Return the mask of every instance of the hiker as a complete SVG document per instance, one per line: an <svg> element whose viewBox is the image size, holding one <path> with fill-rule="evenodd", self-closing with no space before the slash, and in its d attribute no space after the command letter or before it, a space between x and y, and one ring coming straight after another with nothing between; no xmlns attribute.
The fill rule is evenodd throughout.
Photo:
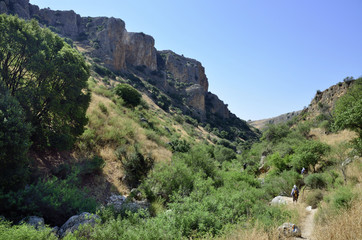
<svg viewBox="0 0 362 240"><path fill-rule="evenodd" d="M301 171L302 176L304 174L306 169L303 167Z"/></svg>
<svg viewBox="0 0 362 240"><path fill-rule="evenodd" d="M296 185L294 185L292 190L291 195L293 198L293 204L295 200L296 203L297 202L299 195L299 191Z"/></svg>

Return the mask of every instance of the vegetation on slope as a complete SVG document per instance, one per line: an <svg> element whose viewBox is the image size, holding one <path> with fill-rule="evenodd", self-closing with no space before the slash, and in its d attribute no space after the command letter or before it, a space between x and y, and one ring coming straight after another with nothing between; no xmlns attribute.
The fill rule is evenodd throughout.
<svg viewBox="0 0 362 240"><path fill-rule="evenodd" d="M197 121L171 105L166 96L142 78L132 74L116 74L97 64L91 58L86 57L93 66L92 76L88 79L89 88L92 92L90 104L84 117L85 109L78 110L81 128L76 123L77 131L72 131L67 127L57 127L60 122L66 123L68 119L51 119L57 115L49 113L48 124L36 123L28 119L31 108L21 102L25 100L12 93L6 85L0 98L1 144L4 149L23 149L18 153L4 152L0 159L6 164L17 159L14 169L27 170L29 162L25 157L30 144L29 139L40 145L29 128L38 129L53 126L49 130L37 132L71 134L69 138L63 137L54 143L54 138L47 134L40 139L47 139L44 148L71 146L78 135L71 157L49 164L48 169L42 171L35 162L29 181L21 180L29 185L25 188L17 184L8 189L3 186L0 192L0 213L13 222L0 221L0 239L11 235L13 239L29 238L50 239L55 237L47 227L37 232L25 225L15 225L21 218L35 214L43 217L52 226L62 224L68 218L83 211L96 212L101 216L102 221L93 227L85 226L75 233L66 235L65 239L174 239L226 237L233 235L239 236L239 231L253 234L257 237L271 238L275 236L274 229L283 222L290 221L298 223L298 213L284 206L269 206L270 199L278 195L288 195L294 183L303 190L301 200L321 209L319 220L323 226L335 214L353 209L361 202L358 189L361 179L354 169L361 169L360 157L353 164L341 169L340 164L349 156L360 156L360 134L354 124L361 115L361 104L343 108L345 101L350 105L350 100L341 100L334 115L330 119L319 118L309 121L292 121L287 124L274 125L264 132L260 141L250 146L241 139L243 132L233 125L234 136L230 139L230 133ZM129 199L140 198L150 203L149 209L138 211L118 211L111 207L100 207L111 193L130 194ZM313 130L327 126L331 132L336 130L335 126L341 129L348 128L357 132L357 139L349 146L339 142L332 145L312 135ZM84 101L88 98L87 91L77 91L86 88L84 78L88 71L83 58L59 38L44 30L55 41L68 50L70 60L77 59L81 62L70 62L72 66L64 65L64 69L72 69L73 63L82 65L78 79L73 79L81 88L74 87ZM34 22L26 23L10 16L10 21L42 33ZM356 110L349 114L357 117L345 122L342 116L352 108ZM29 85L26 76L44 76L36 72L26 73L22 84ZM56 114L67 114L73 109L71 103L69 108L63 109ZM52 76L66 76L55 66L56 71ZM308 168L308 176L299 173L302 167ZM57 101L49 109L56 110L61 100ZM44 86L44 92L54 94L53 90ZM137 188L138 196L130 192L130 188ZM147 89L143 95L130 85L139 89ZM66 97L73 88L63 90ZM8 141L6 136L14 136L14 142ZM24 134L25 138L19 139L19 130ZM1 177L5 180L6 171L1 171ZM352 90L350 94L360 94L361 91ZM13 122L17 128L7 127ZM86 116L89 122L83 128ZM236 154L236 150L242 150L242 154ZM72 99L74 92L65 100ZM127 89L127 94L123 94L123 89ZM155 105L151 99L159 101Z"/></svg>

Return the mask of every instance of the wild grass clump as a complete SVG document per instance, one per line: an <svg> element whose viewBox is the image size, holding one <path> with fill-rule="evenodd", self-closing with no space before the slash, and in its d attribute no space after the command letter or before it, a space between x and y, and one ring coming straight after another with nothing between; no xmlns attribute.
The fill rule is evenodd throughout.
<svg viewBox="0 0 362 240"><path fill-rule="evenodd" d="M317 190L312 191L309 193L308 194L305 201L308 206L312 206L312 208L317 208L319 204L323 199L323 192L321 190L317 189Z"/></svg>
<svg viewBox="0 0 362 240"><path fill-rule="evenodd" d="M40 229L36 229L32 226L25 224L17 225L13 225L9 222L0 220L0 240L10 240L8 239L17 240L29 239L46 240L54 240L59 239L52 233L52 229L48 227L45 227Z"/></svg>
<svg viewBox="0 0 362 240"><path fill-rule="evenodd" d="M328 215L323 218L323 222L321 222L315 226L314 233L314 239L319 240L334 240L357 239L362 239L362 230L361 225L362 217L362 202L360 199L357 201L351 202L350 207L338 212L338 215L332 214L333 215Z"/></svg>

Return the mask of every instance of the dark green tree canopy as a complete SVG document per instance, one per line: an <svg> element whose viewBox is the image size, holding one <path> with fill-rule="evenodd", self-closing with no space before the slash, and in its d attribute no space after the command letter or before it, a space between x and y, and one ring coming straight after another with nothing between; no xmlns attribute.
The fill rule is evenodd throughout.
<svg viewBox="0 0 362 240"><path fill-rule="evenodd" d="M338 129L349 129L357 132L360 139L362 136L362 78L358 78L355 82L353 87L343 96L337 101L336 106L334 112L335 127Z"/></svg>
<svg viewBox="0 0 362 240"><path fill-rule="evenodd" d="M135 89L129 85L127 84L118 84L115 89L115 93L125 101L125 103L133 107L137 106L138 105L141 103L142 95Z"/></svg>
<svg viewBox="0 0 362 240"><path fill-rule="evenodd" d="M31 123L34 128L32 139L37 146L52 147L62 149L71 147L76 137L83 132L83 128L87 121L85 113L90 101L90 96L87 90L87 80L89 76L89 68L86 64L82 55L68 45L58 36L47 29L41 28L35 20L27 22L14 16L0 15L0 81L4 83L12 96L16 97L24 110L27 121Z"/></svg>
<svg viewBox="0 0 362 240"><path fill-rule="evenodd" d="M20 105L16 99L9 94L7 89L0 82L0 167L0 191L9 189L19 187L26 181L28 160L26 154L30 146L30 140L29 140L31 132L30 124L26 123L24 114Z"/></svg>

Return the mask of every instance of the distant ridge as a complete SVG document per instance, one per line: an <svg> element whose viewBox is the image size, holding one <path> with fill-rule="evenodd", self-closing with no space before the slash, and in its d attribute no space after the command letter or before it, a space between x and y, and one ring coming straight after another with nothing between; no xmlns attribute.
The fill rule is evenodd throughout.
<svg viewBox="0 0 362 240"><path fill-rule="evenodd" d="M300 111L295 111L280 115L279 116L266 119L252 121L248 121L248 124L260 130L261 130L268 124L275 124L284 123L290 120L294 117L298 116L302 111L303 110L298 110Z"/></svg>

